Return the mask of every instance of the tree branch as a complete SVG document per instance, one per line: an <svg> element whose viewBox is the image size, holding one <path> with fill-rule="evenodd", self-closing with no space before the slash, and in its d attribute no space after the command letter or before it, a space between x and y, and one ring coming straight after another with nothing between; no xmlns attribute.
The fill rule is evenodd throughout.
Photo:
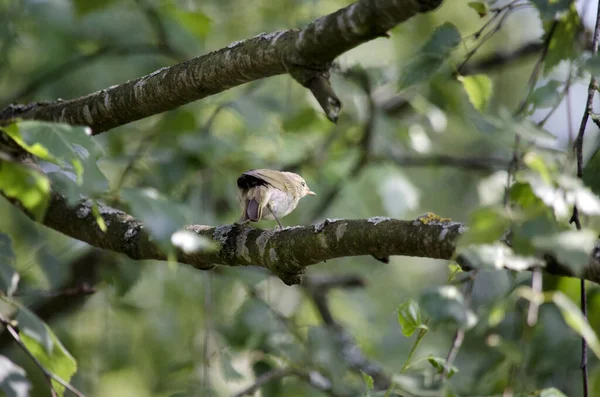
<svg viewBox="0 0 600 397"><path fill-rule="evenodd" d="M356 276L342 276L342 278L330 276L325 279L316 277L311 277L307 279L304 285L308 295L311 297L325 325L333 332L343 356L344 360L352 370L359 374L362 372L373 378L375 390L387 390L390 386L392 382L381 366L377 363L368 359L358 346L350 333L334 319L328 304L327 298L327 294L332 287L359 287L364 285L364 281Z"/></svg>
<svg viewBox="0 0 600 397"><path fill-rule="evenodd" d="M282 230L264 230L245 225L236 224L219 226L191 225L185 228L216 243L217 250L191 253L177 252L177 261L204 270L213 269L216 265L237 266L259 266L269 269L285 283L289 285L300 283L307 267L331 259L344 257L370 255L380 258L394 255L423 257L448 260L453 258L457 240L468 229L459 222L440 221L400 220L382 217L374 217L367 219L328 219L315 225L287 227ZM86 200L69 207L66 197L53 191L43 224L55 230L96 247L121 253L137 260L147 259L166 260L167 256L144 230L143 224L124 212L104 205L99 205L99 212L108 228L105 233L99 228L92 210L92 200ZM600 283L600 246L599 242L589 264L578 277ZM570 269L549 256L545 256L546 264L545 272L568 276L575 276ZM468 264L462 263L463 268L468 269Z"/></svg>
<svg viewBox="0 0 600 397"><path fill-rule="evenodd" d="M234 395L234 397L240 397L253 395L257 391L266 384L274 380L292 376L298 378L312 386L314 388L324 393L333 397L340 396L332 390L330 381L317 372L315 371L309 371L293 368L278 368L264 374L256 379L255 383Z"/></svg>
<svg viewBox="0 0 600 397"><path fill-rule="evenodd" d="M427 12L439 6L442 0L360 0L349 6L320 18L301 30L284 30L267 34L263 33L244 41L232 43L227 47L170 67L160 69L150 74L132 81L71 100L23 105L12 105L0 111L0 121L17 117L90 126L95 134L189 103L251 81L284 73L288 73L303 86L310 87L315 78L327 78L331 62L339 55L365 42L385 35L388 30L420 12ZM336 98L318 98L326 103L334 103ZM335 112L329 109L328 116L334 116Z"/></svg>

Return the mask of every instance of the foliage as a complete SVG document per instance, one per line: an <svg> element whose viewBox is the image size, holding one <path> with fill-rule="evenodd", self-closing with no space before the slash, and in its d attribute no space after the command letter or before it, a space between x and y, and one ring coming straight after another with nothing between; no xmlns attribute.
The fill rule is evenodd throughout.
<svg viewBox="0 0 600 397"><path fill-rule="evenodd" d="M587 87L589 75L600 73L600 58L587 54L581 41L581 17L572 1L532 1L535 11L520 0L507 7L490 2L446 3L437 11L408 20L390 32L390 39L371 41L341 56L332 72L332 84L344 107L337 125L329 123L308 91L287 76L264 79L93 137L86 127L22 120L0 128L15 144L37 158L43 173L18 161L0 145L0 286L4 304L0 311L14 322L26 347L45 368L90 396L152 396L232 395L257 379L283 367L299 371L295 375L272 380L261 388L262 396L369 395L502 395L506 389L523 396L581 395L579 356L580 336L589 343L590 396L600 392L599 289L590 285L588 320L577 307L579 282L542 273L540 286L532 282L550 255L575 275L582 276L600 233L599 162L597 132L587 128L584 179L576 178L568 126L575 124L564 101L568 88L575 99L575 86ZM303 201L282 223L288 226L332 218L364 218L381 215L413 219L428 210L470 226L459 242L456 261L474 272L461 272L433 260L393 257L390 264L376 265L371 258L345 258L308 268L307 275L357 273L367 287L313 292L308 286L288 287L257 268L226 268L212 274L172 263L138 262L116 255L102 264L93 296L67 296L66 301L84 303L67 313L64 286L84 278L75 264L88 247L30 221L8 199L18 202L33 219L43 220L53 187L74 202L86 197L122 209L144 223L146 232L169 254L176 246L188 252L215 248L209 242L181 229L186 224L221 225L239 219L235 180L244 170L262 167L297 170L320 196ZM79 97L266 31L300 27L349 3L334 0L277 2L138 0L38 2L0 1L0 48L0 104ZM39 370L3 333L0 339L0 389L8 396L23 396L49 389ZM497 54L515 53L540 26L546 36L552 33L540 70L533 56L515 64L504 60L485 66ZM570 222L576 206L584 227L577 231ZM441 168L440 156L456 160ZM106 231L104 220L97 214L96 223ZM372 369L379 362L385 378ZM53 381L58 393L69 393Z"/></svg>

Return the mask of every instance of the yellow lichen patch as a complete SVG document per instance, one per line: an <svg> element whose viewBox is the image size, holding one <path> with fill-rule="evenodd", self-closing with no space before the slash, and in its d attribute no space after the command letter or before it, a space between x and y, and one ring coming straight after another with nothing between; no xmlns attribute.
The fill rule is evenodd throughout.
<svg viewBox="0 0 600 397"><path fill-rule="evenodd" d="M440 222L450 222L452 218L443 218L436 214L432 212L427 212L427 213L416 219L419 221L424 224L428 224L435 221Z"/></svg>

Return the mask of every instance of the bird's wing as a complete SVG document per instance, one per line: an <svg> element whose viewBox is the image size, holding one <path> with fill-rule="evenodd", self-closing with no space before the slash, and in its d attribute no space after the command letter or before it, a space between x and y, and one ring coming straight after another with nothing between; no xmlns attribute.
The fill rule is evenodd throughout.
<svg viewBox="0 0 600 397"><path fill-rule="evenodd" d="M253 187L267 184L280 190L287 193L293 191L290 179L284 174L278 171L266 169L255 169L243 173L237 180L238 187L244 189L248 189Z"/></svg>

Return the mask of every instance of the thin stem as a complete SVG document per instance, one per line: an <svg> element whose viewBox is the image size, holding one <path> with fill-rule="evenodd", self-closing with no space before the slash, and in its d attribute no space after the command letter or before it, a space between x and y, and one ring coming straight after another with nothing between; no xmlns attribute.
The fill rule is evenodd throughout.
<svg viewBox="0 0 600 397"><path fill-rule="evenodd" d="M536 300L531 300L530 303L527 318L527 323L529 327L533 327L537 321L538 317L539 309L539 304ZM540 293L542 289L542 275L540 267L533 269L532 282L532 288L536 293Z"/></svg>
<svg viewBox="0 0 600 397"><path fill-rule="evenodd" d="M528 84L528 92L526 96L521 103L518 109L516 110L515 115L520 115L527 107L528 101L535 88L536 83L538 79L542 68L543 62L547 54L549 49L550 43L558 25L559 21L555 20L552 25L546 37L542 51L538 60L535 65L533 70L530 76Z"/></svg>
<svg viewBox="0 0 600 397"><path fill-rule="evenodd" d="M588 369L587 362L588 364L587 344L586 339L582 337L581 339L582 345L581 358L581 362L580 367L582 371L582 375L583 395L585 397L589 396L588 379ZM582 314L587 321L587 300L585 280L582 279L580 282L580 299Z"/></svg>
<svg viewBox="0 0 600 397"><path fill-rule="evenodd" d="M301 376L300 372L294 369L288 368L282 369L275 369L268 372L258 377L254 383L245 389L241 391L234 395L234 397L241 397L253 394L266 384L274 380L283 378L285 377L294 376L296 377Z"/></svg>
<svg viewBox="0 0 600 397"><path fill-rule="evenodd" d="M577 178L583 178L583 143L586 125L589 118L593 112L592 105L594 96L598 85L595 76L592 74L588 88L588 93L586 103L577 137L574 142L574 146L577 168ZM587 341L582 337L581 367L582 373L583 397L589 397L588 381L587 354ZM600 36L600 2L598 2L595 26L592 41L592 55L597 56ZM580 286L581 300L581 308L583 316L587 321L587 302L585 281L581 280ZM574 206L571 222L575 224L577 230L581 230L581 222L577 206Z"/></svg>
<svg viewBox="0 0 600 397"><path fill-rule="evenodd" d="M410 350L405 362L400 371L400 373L404 373L410 366L410 362L414 353L416 350L419 344L427 332L429 330L426 328L421 328L414 343ZM429 319L425 320L424 324L427 325L427 324L429 320ZM390 387L391 390L393 384Z"/></svg>
<svg viewBox="0 0 600 397"><path fill-rule="evenodd" d="M43 373L49 383L50 391L53 397L58 395L51 381L53 380L60 384L76 396L79 397L85 397L83 393L82 393L70 384L51 372L34 356L21 339L17 330L10 320L1 315L0 316L0 321L6 328L10 335L21 349L26 353L35 364Z"/></svg>
<svg viewBox="0 0 600 397"><path fill-rule="evenodd" d="M446 361L442 375L442 379L447 378L451 367L453 363L464 340L466 330L461 326L456 332L452 346L447 356ZM470 281L466 284L465 289L464 295L465 301L465 306L468 307L471 305L471 299L475 281L477 275L477 271L473 271Z"/></svg>
<svg viewBox="0 0 600 397"><path fill-rule="evenodd" d="M212 324L213 292L213 275L209 272L206 278L206 282L204 306L204 334L202 351L203 355L202 378L204 391L209 392L211 386L209 372L209 349L210 335Z"/></svg>

